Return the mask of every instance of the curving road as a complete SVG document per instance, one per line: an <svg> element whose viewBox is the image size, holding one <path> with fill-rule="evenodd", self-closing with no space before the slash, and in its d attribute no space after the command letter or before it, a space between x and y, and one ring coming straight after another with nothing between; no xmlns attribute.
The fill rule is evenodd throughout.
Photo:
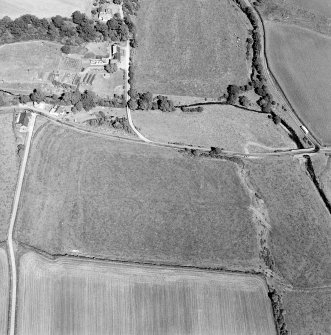
<svg viewBox="0 0 331 335"><path fill-rule="evenodd" d="M17 290L17 272L16 267L15 252L13 242L13 233L21 191L25 172L26 165L29 153L32 136L36 118L36 114L31 112L31 117L29 123L28 131L28 135L25 142L25 146L24 155L21 163L18 180L17 182L10 222L7 239L7 241L10 259L11 275L11 289L10 310L10 314L9 335L15 335L16 312Z"/></svg>
<svg viewBox="0 0 331 335"><path fill-rule="evenodd" d="M273 96L283 105L291 112L287 114L292 120L300 130L316 147L320 147L321 145L320 141L313 135L311 131L307 134L303 131L301 127L303 126L308 129L309 129L305 124L293 107L287 97L271 70L269 64L266 49L266 34L264 22L262 17L258 10L251 4L249 0L244 0L247 6L251 8L254 11L255 15L258 19L259 29L261 36L261 47L260 56L264 70L264 74L267 80L269 88L271 88Z"/></svg>

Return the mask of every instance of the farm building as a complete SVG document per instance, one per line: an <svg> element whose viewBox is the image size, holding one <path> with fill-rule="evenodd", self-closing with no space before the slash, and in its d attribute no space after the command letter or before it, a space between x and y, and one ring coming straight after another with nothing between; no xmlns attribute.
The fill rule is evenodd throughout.
<svg viewBox="0 0 331 335"><path fill-rule="evenodd" d="M109 59L107 58L104 58L100 59L90 59L90 66L104 66L108 64L109 64Z"/></svg>
<svg viewBox="0 0 331 335"><path fill-rule="evenodd" d="M19 128L19 131L22 132L27 132L29 123L29 117L30 115L25 111L20 113L19 113L16 120L16 123Z"/></svg>
<svg viewBox="0 0 331 335"><path fill-rule="evenodd" d="M106 22L114 17L115 14L117 14L121 15L121 9L120 5L117 5L113 3L104 3L106 4L102 4L99 9L99 15L98 17L100 21Z"/></svg>
<svg viewBox="0 0 331 335"><path fill-rule="evenodd" d="M55 105L50 111L50 115L57 116L63 115L66 114L66 111L64 107Z"/></svg>

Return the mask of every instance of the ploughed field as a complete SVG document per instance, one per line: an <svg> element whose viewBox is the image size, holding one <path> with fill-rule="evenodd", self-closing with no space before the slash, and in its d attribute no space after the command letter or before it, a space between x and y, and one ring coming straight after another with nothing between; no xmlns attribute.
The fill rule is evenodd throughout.
<svg viewBox="0 0 331 335"><path fill-rule="evenodd" d="M302 28L274 23L266 22L267 44L266 49L271 69L276 77L288 98L297 112L310 129L324 144L331 145L331 114L329 108L331 101L331 68L330 64L331 54L331 38Z"/></svg>
<svg viewBox="0 0 331 335"><path fill-rule="evenodd" d="M96 137L65 129L49 124L39 132L33 143L18 211L16 237L21 241L52 253L79 253L115 259L204 266L208 267L251 268L257 266L258 258L256 231L249 208L250 199L237 173L237 165L229 161L206 159L193 159L174 150Z"/></svg>
<svg viewBox="0 0 331 335"><path fill-rule="evenodd" d="M12 202L14 196L19 166L18 157L16 153L17 149L12 125L13 119L13 114L0 114L0 129L1 133L0 140L0 190L0 241L6 240L8 227L10 219Z"/></svg>
<svg viewBox="0 0 331 335"><path fill-rule="evenodd" d="M270 302L264 282L258 277L167 268L121 265L114 263L92 262L69 258L61 258L54 261L30 252L23 255L20 261L20 274L17 321L17 334L22 335L75 334L79 335L90 334L163 334L200 335L220 334L271 335L276 334Z"/></svg>
<svg viewBox="0 0 331 335"><path fill-rule="evenodd" d="M7 332L8 315L9 303L9 270L7 256L6 252L4 249L0 248L0 303L0 334L6 334Z"/></svg>
<svg viewBox="0 0 331 335"><path fill-rule="evenodd" d="M276 149L295 148L295 144L289 137L281 126L277 126L264 114L260 114L240 109L233 106L223 105L212 105L208 106L203 106L204 110L202 113L184 113L179 110L171 113L164 113L160 111L133 111L132 116L134 124L139 128L141 133L148 138L155 141L177 143L182 143L190 145L206 147L217 146L228 150L240 152L265 152L272 151Z"/></svg>
<svg viewBox="0 0 331 335"><path fill-rule="evenodd" d="M138 47L135 52L134 60L135 68L136 88L140 91L150 91L155 93L209 97L218 97L222 95L229 84L234 84L242 85L248 82L248 66L245 59L247 31L250 27L243 13L227 0L212 0L208 1L194 0L142 0L137 19L137 31Z"/></svg>
<svg viewBox="0 0 331 335"><path fill-rule="evenodd" d="M35 15L39 17L49 17L57 15L60 15L68 17L76 10L83 12L89 7L90 1L88 0L0 0L0 6L1 10L0 15L1 17L6 16L13 18L26 14L31 14Z"/></svg>

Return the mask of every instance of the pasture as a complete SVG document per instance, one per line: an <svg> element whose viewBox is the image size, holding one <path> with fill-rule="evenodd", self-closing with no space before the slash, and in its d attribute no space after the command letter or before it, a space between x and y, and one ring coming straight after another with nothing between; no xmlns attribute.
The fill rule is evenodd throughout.
<svg viewBox="0 0 331 335"><path fill-rule="evenodd" d="M312 287L330 285L331 248L330 241L331 236L330 221L330 215L305 169L304 163L300 164L297 159L289 157L250 161L246 164L251 182L268 209L271 227L269 245L275 261L276 271L282 275L286 281L297 287Z"/></svg>
<svg viewBox="0 0 331 335"><path fill-rule="evenodd" d="M207 1L193 0L189 1L183 0L142 0L137 19L137 31L138 47L135 52L134 60L136 75L136 87L138 91L148 91L171 95L180 95L206 97L220 97L229 84L243 85L247 82L249 65L246 64L245 53L249 26L243 13L233 4L226 0L213 0Z"/></svg>
<svg viewBox="0 0 331 335"><path fill-rule="evenodd" d="M331 204L331 155L319 155L312 157L312 160L315 173L317 177L321 187L325 193Z"/></svg>
<svg viewBox="0 0 331 335"><path fill-rule="evenodd" d="M7 237L7 232L10 219L12 203L15 191L17 175L18 175L19 165L18 157L16 153L17 149L15 137L12 126L13 118L13 114L0 114L0 130L1 134L0 139L0 186L0 215L1 219L0 228L0 241L4 241Z"/></svg>
<svg viewBox="0 0 331 335"><path fill-rule="evenodd" d="M283 297L283 306L286 312L285 318L288 329L291 335L312 335L310 334L329 335L331 332L331 324L330 320L331 308L331 292L330 288L326 288L314 291L285 291Z"/></svg>
<svg viewBox="0 0 331 335"><path fill-rule="evenodd" d="M0 333L3 334L7 334L8 315L9 299L9 270L7 256L6 252L4 249L0 248L0 303Z"/></svg>
<svg viewBox="0 0 331 335"><path fill-rule="evenodd" d="M258 258L256 230L251 217L249 195L238 177L236 164L230 161L190 158L174 150L96 137L65 129L49 124L40 131L35 139L27 169L18 213L16 236L21 241L52 253L62 253L85 254L113 259L213 267L252 268L258 265Z"/></svg>
<svg viewBox="0 0 331 335"><path fill-rule="evenodd" d="M276 335L271 308L264 282L259 277L154 267L142 267L109 263L81 261L76 259L64 258L52 261L30 252L22 256L20 264L20 276L18 308L18 335L35 335L68 334L76 335L99 334L154 334L171 335L175 334L206 335L218 334L247 335Z"/></svg>
<svg viewBox="0 0 331 335"><path fill-rule="evenodd" d="M124 91L124 71L120 70L114 73L110 74L110 78L106 78L102 75L104 74L99 73L96 75L92 85L92 89L95 93L101 97L111 97L111 98L115 95L113 94L122 95Z"/></svg>
<svg viewBox="0 0 331 335"><path fill-rule="evenodd" d="M0 85L7 88L8 84L25 84L31 87L30 90L32 91L36 84L40 84L46 81L49 73L57 68L61 59L61 53L60 49L61 45L56 43L37 41L30 42L22 42L0 46Z"/></svg>
<svg viewBox="0 0 331 335"><path fill-rule="evenodd" d="M78 10L82 12L86 12L90 9L90 0L24 0L0 0L1 17L6 16L13 18L15 18L25 14L32 14L37 16L41 18L44 17L51 17L56 15L60 15L68 17L75 11Z"/></svg>
<svg viewBox="0 0 331 335"><path fill-rule="evenodd" d="M267 22L266 24L267 42L266 48L270 64L271 69L282 87L291 103L312 132L325 144L331 145L331 114L328 109L331 103L331 69L329 61L331 57L331 38L322 35L302 28Z"/></svg>
<svg viewBox="0 0 331 335"><path fill-rule="evenodd" d="M205 147L217 146L229 150L239 152L272 151L276 149L287 148L295 148L295 143L290 139L285 131L280 126L276 126L265 114L260 114L247 111L231 106L221 105L212 105L208 106L203 106L204 110L202 113L184 113L179 110L172 113L163 113L160 111L136 111L132 112L132 118L134 123L146 137L152 140L163 142L172 142L188 144Z"/></svg>

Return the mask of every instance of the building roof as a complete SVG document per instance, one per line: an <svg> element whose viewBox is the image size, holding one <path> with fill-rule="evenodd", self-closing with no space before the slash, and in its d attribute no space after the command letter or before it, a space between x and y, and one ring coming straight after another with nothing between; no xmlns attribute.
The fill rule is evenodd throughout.
<svg viewBox="0 0 331 335"><path fill-rule="evenodd" d="M29 123L29 116L27 112L25 111L20 113L19 118L17 123L21 125L21 126L25 126L27 127Z"/></svg>

